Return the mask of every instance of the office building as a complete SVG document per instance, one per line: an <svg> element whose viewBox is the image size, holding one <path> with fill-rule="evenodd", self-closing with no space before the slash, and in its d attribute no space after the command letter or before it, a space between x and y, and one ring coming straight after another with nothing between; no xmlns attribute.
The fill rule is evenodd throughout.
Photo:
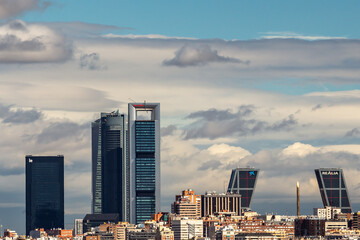
<svg viewBox="0 0 360 240"><path fill-rule="evenodd" d="M64 228L64 156L34 156L28 155L25 157L26 167L26 234L29 235L30 231L39 228L43 228L46 230L54 228Z"/></svg>
<svg viewBox="0 0 360 240"><path fill-rule="evenodd" d="M249 168L235 168L237 169L233 169L230 178L228 186L228 193L239 194L240 194L242 198L241 201L241 208L245 210L249 210L251 206L251 202L253 194L255 190L257 178L259 171L259 169Z"/></svg>
<svg viewBox="0 0 360 240"><path fill-rule="evenodd" d="M319 169L315 169L315 174L318 182L320 193L323 203L324 207L331 206L329 207L340 208L343 213L352 213L350 200L349 198L344 175L342 169L338 168L321 168Z"/></svg>
<svg viewBox="0 0 360 240"><path fill-rule="evenodd" d="M224 213L239 216L241 215L241 203L242 199L240 194L216 194L215 192L212 192L208 193L204 194L206 195L202 195L202 201L201 199L202 207L202 217L207 217L205 216L213 215L216 213Z"/></svg>
<svg viewBox="0 0 360 240"><path fill-rule="evenodd" d="M130 212L130 198L130 179L130 173L128 153L127 119L126 115L115 112L110 113L101 113L101 118L92 123L92 213L97 214L119 214L121 221L128 221Z"/></svg>
<svg viewBox="0 0 360 240"><path fill-rule="evenodd" d="M131 175L130 184L130 207L130 222L138 224L151 218L151 215L160 211L160 103L129 103L128 108L129 149L130 161L130 177Z"/></svg>

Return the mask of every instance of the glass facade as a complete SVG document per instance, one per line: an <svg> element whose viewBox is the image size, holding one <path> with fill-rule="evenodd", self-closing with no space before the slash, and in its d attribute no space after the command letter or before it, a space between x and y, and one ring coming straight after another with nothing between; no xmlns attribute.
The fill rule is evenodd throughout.
<svg viewBox="0 0 360 240"><path fill-rule="evenodd" d="M28 235L30 231L36 228L44 228L45 230L55 228L64 228L64 156L26 156L25 160L26 162L26 234Z"/></svg>
<svg viewBox="0 0 360 240"><path fill-rule="evenodd" d="M155 191L156 187L155 178L155 121L135 121L135 142L136 160L135 165L136 199L136 224L150 219L152 214L156 212L155 205Z"/></svg>
<svg viewBox="0 0 360 240"><path fill-rule="evenodd" d="M228 191L229 193L240 194L241 196L241 205L242 209L249 209L251 204L251 200L254 192L257 178L259 170L258 169L246 168L236 168L238 169L233 169L231 175L228 187Z"/></svg>
<svg viewBox="0 0 360 240"><path fill-rule="evenodd" d="M92 123L92 183L93 213L97 214L112 213L118 213L122 221L129 221L129 163L127 141L127 131L126 116L117 112L113 112L111 113L101 113L101 118Z"/></svg>
<svg viewBox="0 0 360 240"><path fill-rule="evenodd" d="M324 207L328 206L340 208L343 213L351 213L351 206L349 198L347 192L344 176L342 169L334 168L322 168L320 169L315 169L315 173L319 187L320 193L324 206Z"/></svg>
<svg viewBox="0 0 360 240"><path fill-rule="evenodd" d="M160 103L145 103L129 103L128 106L129 152L130 164L130 222L134 224L138 224L150 219L152 214L160 211Z"/></svg>

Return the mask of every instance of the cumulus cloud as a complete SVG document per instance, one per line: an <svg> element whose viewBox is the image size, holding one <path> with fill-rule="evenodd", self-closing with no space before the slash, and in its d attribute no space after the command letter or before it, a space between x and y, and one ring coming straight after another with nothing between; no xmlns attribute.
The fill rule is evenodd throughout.
<svg viewBox="0 0 360 240"><path fill-rule="evenodd" d="M44 9L48 7L51 3L49 1L31 0L0 0L0 19L6 19L15 16L19 15L24 12L27 11L37 9Z"/></svg>
<svg viewBox="0 0 360 240"><path fill-rule="evenodd" d="M287 117L287 118L271 123L254 118L250 118L250 116L253 112L254 108L253 106L240 106L237 111L233 113L229 110L223 110L211 109L204 111L193 112L186 117L192 119L197 119L195 122L187 126L185 130L185 139L200 138L205 138L214 139L222 137L251 135L265 131L289 131L298 125L298 122L292 114Z"/></svg>
<svg viewBox="0 0 360 240"><path fill-rule="evenodd" d="M263 150L253 154L238 146L233 146L226 144L215 144L205 149L199 148L195 148L187 141L182 140L180 136L171 135L164 138L163 145L165 146L162 158L167 160L162 165L164 176L164 183L165 195L170 198L185 188L192 188L199 194L203 193L207 190L215 190L222 193L226 188L233 168L250 166L261 169L254 197L254 201L261 202L273 201L282 202L293 202L295 197L294 192L296 181L300 181L303 200L305 202L320 202L320 197L317 183L315 178L314 169L316 168L339 167L343 168L352 200L357 199L359 195L356 190L360 182L360 168L353 168L360 163L360 153L357 149L359 145L350 146L342 145L333 145L316 147L311 145L298 142L284 148ZM178 146L180 147L179 151L172 151ZM180 167L183 171L174 171Z"/></svg>
<svg viewBox="0 0 360 240"><path fill-rule="evenodd" d="M5 123L21 124L25 124L33 122L37 120L42 116L41 112L35 109L25 110L21 109L13 110L12 111L11 106L7 106L0 104L0 118L3 118L2 122Z"/></svg>
<svg viewBox="0 0 360 240"><path fill-rule="evenodd" d="M191 66L202 66L212 62L229 63L236 63L249 64L249 61L243 61L239 59L235 58L227 57L219 55L217 50L213 50L209 45L193 46L185 45L175 52L175 57L171 59L165 60L163 61L163 65L166 66L188 67Z"/></svg>
<svg viewBox="0 0 360 240"><path fill-rule="evenodd" d="M88 54L82 54L79 60L79 64L81 69L96 70L101 70L106 69L106 66L101 63L99 54L97 53L92 53Z"/></svg>
<svg viewBox="0 0 360 240"><path fill-rule="evenodd" d="M0 26L0 63L35 63L58 62L68 60L72 55L72 44L63 36L51 29L43 25L37 24L28 24L20 20L16 20Z"/></svg>

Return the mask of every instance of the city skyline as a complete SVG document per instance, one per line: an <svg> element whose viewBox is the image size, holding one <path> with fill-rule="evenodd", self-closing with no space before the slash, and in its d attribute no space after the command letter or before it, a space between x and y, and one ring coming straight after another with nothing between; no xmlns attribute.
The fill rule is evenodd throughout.
<svg viewBox="0 0 360 240"><path fill-rule="evenodd" d="M91 212L91 122L99 117L99 112L128 112L128 102L161 102L161 209L168 210L175 194L190 187L199 193L214 190L225 193L232 169L247 166L261 169L251 207L257 212L296 213L294 185L298 180L301 185L301 213L312 213L312 207L323 206L313 169L326 167L343 169L353 211L360 209L360 168L360 116L357 111L360 107L359 58L360 48L359 31L357 27L359 3L351 0L344 3L336 1L291 1L221 1L184 1L180 3L161 1L151 4L145 1L134 3L110 0L105 4L94 0L60 1L29 0L25 6L21 0L0 1L0 124L2 131L0 142L0 196L0 224L25 232L25 221L19 222L18 217L25 219L25 179L24 156L28 154L37 155L55 155L60 153L65 156L65 219Z"/></svg>

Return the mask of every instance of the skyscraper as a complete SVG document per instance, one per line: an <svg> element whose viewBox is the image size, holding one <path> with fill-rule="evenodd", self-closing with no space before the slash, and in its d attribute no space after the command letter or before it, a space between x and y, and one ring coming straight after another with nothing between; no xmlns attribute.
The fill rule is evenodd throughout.
<svg viewBox="0 0 360 240"><path fill-rule="evenodd" d="M345 181L345 178L342 169L338 168L321 168L319 169L315 169L315 174L318 182L320 193L323 203L324 207L328 206L340 208L343 213L351 213L351 205Z"/></svg>
<svg viewBox="0 0 360 240"><path fill-rule="evenodd" d="M228 187L228 191L229 193L240 194L241 196L241 208L249 210L251 205L251 200L255 189L257 177L258 175L259 169L251 168L235 168L237 169L233 169L230 178Z"/></svg>
<svg viewBox="0 0 360 240"><path fill-rule="evenodd" d="M28 235L30 231L36 228L52 229L53 228L64 228L64 156L35 156L27 155L25 159L26 163L26 234Z"/></svg>
<svg viewBox="0 0 360 240"><path fill-rule="evenodd" d="M110 113L101 113L101 118L92 123L92 212L95 214L118 213L121 221L129 221L129 216L130 203L129 198L129 173L130 175L128 152L127 122L126 115L115 112Z"/></svg>
<svg viewBox="0 0 360 240"><path fill-rule="evenodd" d="M160 103L129 103L128 107L129 121L129 147L131 176L130 187L131 202L130 219L131 223L139 223L144 221L150 219L152 215L160 210Z"/></svg>

